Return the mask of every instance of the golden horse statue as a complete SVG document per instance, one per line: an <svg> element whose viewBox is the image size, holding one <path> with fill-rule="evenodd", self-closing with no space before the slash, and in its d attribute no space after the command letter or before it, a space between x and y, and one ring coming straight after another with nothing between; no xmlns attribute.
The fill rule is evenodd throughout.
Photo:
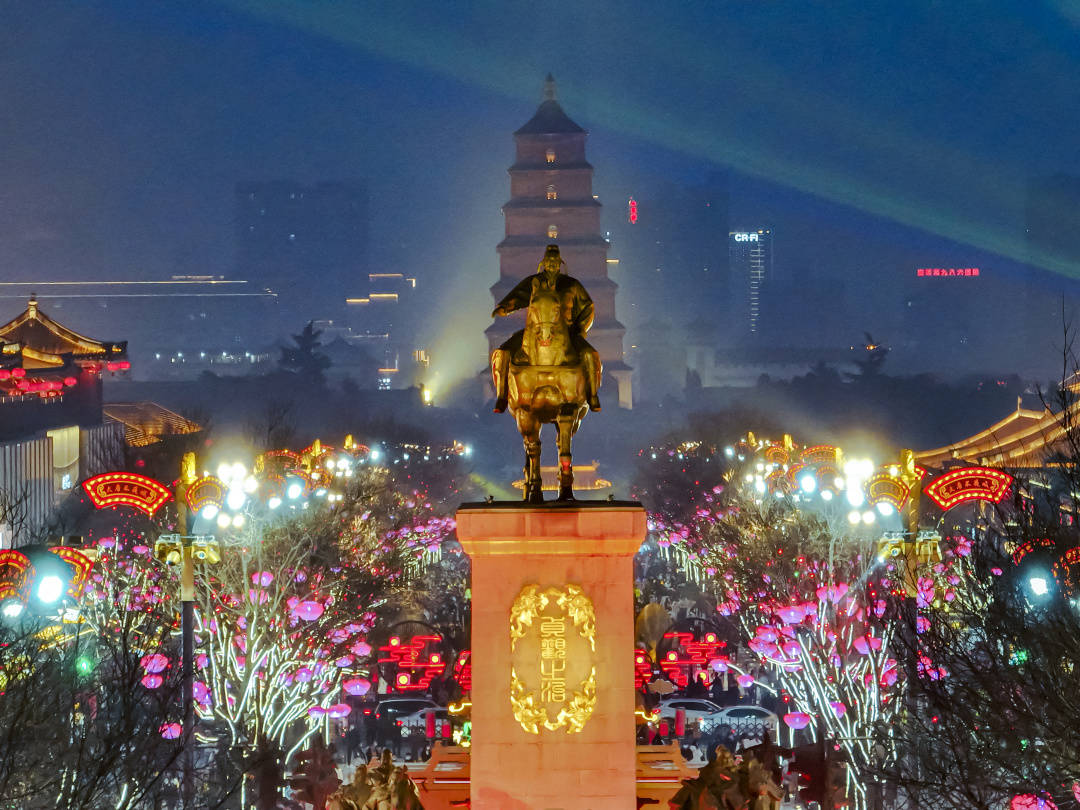
<svg viewBox="0 0 1080 810"><path fill-rule="evenodd" d="M560 296L553 290L541 288L535 291L530 299L520 352L510 358L508 382L508 407L522 436L526 455L524 500L531 503L543 503L540 463L540 429L543 424L556 425L559 454L559 500L573 500L573 479L571 440L589 409L586 370L579 353L574 347ZM496 358L492 356L493 374L497 374Z"/></svg>

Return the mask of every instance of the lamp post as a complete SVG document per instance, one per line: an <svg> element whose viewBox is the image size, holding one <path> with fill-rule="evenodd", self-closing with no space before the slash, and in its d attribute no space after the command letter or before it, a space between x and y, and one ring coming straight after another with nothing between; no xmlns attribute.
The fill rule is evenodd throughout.
<svg viewBox="0 0 1080 810"><path fill-rule="evenodd" d="M160 535L154 546L155 557L171 565L181 564L180 591L181 603L183 728L185 744L183 763L182 799L185 810L193 806L194 776L192 744L194 731L194 566L195 559L211 565L220 561L220 547L213 535L191 535L187 533L189 521L188 490L197 478L194 453L185 453L181 465L181 473L174 490L178 518L177 523L178 533Z"/></svg>

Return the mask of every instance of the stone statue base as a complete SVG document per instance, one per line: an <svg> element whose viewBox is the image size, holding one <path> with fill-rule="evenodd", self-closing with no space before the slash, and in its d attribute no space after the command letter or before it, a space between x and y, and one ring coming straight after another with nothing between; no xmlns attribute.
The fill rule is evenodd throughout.
<svg viewBox="0 0 1080 810"><path fill-rule="evenodd" d="M636 807L633 575L633 557L646 537L646 513L639 503L598 501L535 507L518 503L464 504L457 514L457 535L472 561L472 744L470 758L471 810L623 810Z"/></svg>

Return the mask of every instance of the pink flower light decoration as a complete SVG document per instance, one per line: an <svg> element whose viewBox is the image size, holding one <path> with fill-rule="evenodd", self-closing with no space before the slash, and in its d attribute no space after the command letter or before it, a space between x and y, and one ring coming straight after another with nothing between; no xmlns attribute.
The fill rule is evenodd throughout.
<svg viewBox="0 0 1080 810"><path fill-rule="evenodd" d="M785 624L797 624L801 622L807 617L802 606L787 606L778 610L777 614Z"/></svg>
<svg viewBox="0 0 1080 810"><path fill-rule="evenodd" d="M872 649L878 651L881 647L881 638L865 635L856 638L853 643L854 649L862 655L868 655Z"/></svg>
<svg viewBox="0 0 1080 810"><path fill-rule="evenodd" d="M308 715L313 718L319 718L324 717L327 713L326 709L320 706L312 706L307 710Z"/></svg>
<svg viewBox="0 0 1080 810"><path fill-rule="evenodd" d="M270 586L274 579L274 575L268 571L260 571L252 574L251 579L253 584L264 587Z"/></svg>
<svg viewBox="0 0 1080 810"><path fill-rule="evenodd" d="M148 689L155 689L160 687L163 682L162 676L155 674L147 674L141 680L141 684Z"/></svg>
<svg viewBox="0 0 1080 810"><path fill-rule="evenodd" d="M333 663L339 668L344 668L349 666L353 663L354 659L352 655L347 655L339 658Z"/></svg>
<svg viewBox="0 0 1080 810"><path fill-rule="evenodd" d="M845 704L841 702L834 701L830 701L830 705L837 717L842 717L845 715L847 708Z"/></svg>
<svg viewBox="0 0 1080 810"><path fill-rule="evenodd" d="M347 694L355 696L362 696L368 693L371 688L371 682L364 678L354 678L344 681L342 685Z"/></svg>
<svg viewBox="0 0 1080 810"><path fill-rule="evenodd" d="M755 633L757 639L768 642L776 642L779 636L777 629L769 626L762 625L757 627Z"/></svg>
<svg viewBox="0 0 1080 810"><path fill-rule="evenodd" d="M340 718L348 716L351 712L351 707L346 704L333 704L327 710L327 715L332 718Z"/></svg>
<svg viewBox="0 0 1080 810"><path fill-rule="evenodd" d="M295 680L299 682L304 683L311 681L314 673L309 667L300 667L295 674Z"/></svg>
<svg viewBox="0 0 1080 810"><path fill-rule="evenodd" d="M838 602L848 591L848 586L844 583L838 583L826 586L822 586L816 589L815 594L820 601L826 601L834 603Z"/></svg>
<svg viewBox="0 0 1080 810"><path fill-rule="evenodd" d="M745 689L753 686L755 680L752 675L743 673L737 676L736 680L739 686Z"/></svg>
<svg viewBox="0 0 1080 810"><path fill-rule="evenodd" d="M748 641L748 648L762 656L771 657L775 657L779 654L779 650L776 644L761 638L757 637Z"/></svg>
<svg viewBox="0 0 1080 810"><path fill-rule="evenodd" d="M140 662L141 665L146 672L150 674L159 673L163 671L168 665L169 661L165 655L158 653L154 653L143 657Z"/></svg>
<svg viewBox="0 0 1080 810"><path fill-rule="evenodd" d="M714 658L709 661L709 665L712 670L719 673L727 672L729 667L729 660L727 656L723 656Z"/></svg>
<svg viewBox="0 0 1080 810"><path fill-rule="evenodd" d="M784 722L791 728L797 730L805 728L809 724L812 719L809 714L802 712L791 712L784 715Z"/></svg>
<svg viewBox="0 0 1080 810"><path fill-rule="evenodd" d="M366 641L358 641L353 644L349 648L352 653L360 657L365 657L371 654L372 648Z"/></svg>
<svg viewBox="0 0 1080 810"><path fill-rule="evenodd" d="M209 701L208 700L210 692L208 687L203 681L194 681L192 685L193 696L195 700L201 703Z"/></svg>
<svg viewBox="0 0 1080 810"><path fill-rule="evenodd" d="M167 723L161 725L159 730L161 736L165 739L176 739L180 737L182 732L182 726L178 723Z"/></svg>
<svg viewBox="0 0 1080 810"><path fill-rule="evenodd" d="M923 616L918 616L916 619L916 632L920 634L925 633L930 627L930 620Z"/></svg>
<svg viewBox="0 0 1080 810"><path fill-rule="evenodd" d="M294 615L305 621L315 621L323 614L324 610L323 605L315 601L307 600L296 604L292 611Z"/></svg>

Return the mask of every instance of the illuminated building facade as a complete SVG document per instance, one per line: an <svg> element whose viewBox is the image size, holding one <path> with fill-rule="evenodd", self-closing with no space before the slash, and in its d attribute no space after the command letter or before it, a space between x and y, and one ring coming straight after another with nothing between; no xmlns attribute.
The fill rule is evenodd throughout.
<svg viewBox="0 0 1080 810"><path fill-rule="evenodd" d="M120 423L105 420L102 408L102 377L126 373L130 367L126 342L106 342L88 338L60 324L41 311L35 298L29 299L25 311L0 327L0 495L18 504L5 523L0 513L0 548L27 543L49 515L57 498L85 477L123 463L124 429Z"/></svg>
<svg viewBox="0 0 1080 810"><path fill-rule="evenodd" d="M499 244L500 278L490 289L497 303L523 278L534 273L548 243L558 244L569 273L584 284L595 304L595 320L587 338L599 353L604 365L605 389L609 398L613 388L617 389L619 406L628 408L632 406L631 369L624 360L623 347L624 327L615 316L616 283L608 277L608 243L602 234L600 220L601 205L592 191L593 167L587 162L585 152L587 132L569 118L556 99L555 83L550 74L544 84L544 99L533 117L514 133L516 152L514 164L510 168L511 199L502 208L505 220L505 237ZM496 348L524 323L524 313L498 319L486 330L490 349Z"/></svg>
<svg viewBox="0 0 1080 810"><path fill-rule="evenodd" d="M764 321L767 316L767 298L770 285L773 280L773 258L772 233L770 228L761 228L754 230L729 232L729 260L732 282L744 289L745 308L741 319L744 327L744 335L752 339L759 339L765 325Z"/></svg>
<svg viewBox="0 0 1080 810"><path fill-rule="evenodd" d="M366 295L346 298L349 334L341 338L352 344L364 346L378 363L378 387L385 389L410 386L417 382L414 372L420 360L425 368L428 362L426 353L416 345L413 315L417 278L394 272L381 272L368 274L368 291Z"/></svg>
<svg viewBox="0 0 1080 810"><path fill-rule="evenodd" d="M278 295L282 333L298 331L308 320L338 318L343 314L347 296L366 296L368 199L366 187L360 182L324 182L308 185L287 181L238 183L235 196L236 258L237 275Z"/></svg>

